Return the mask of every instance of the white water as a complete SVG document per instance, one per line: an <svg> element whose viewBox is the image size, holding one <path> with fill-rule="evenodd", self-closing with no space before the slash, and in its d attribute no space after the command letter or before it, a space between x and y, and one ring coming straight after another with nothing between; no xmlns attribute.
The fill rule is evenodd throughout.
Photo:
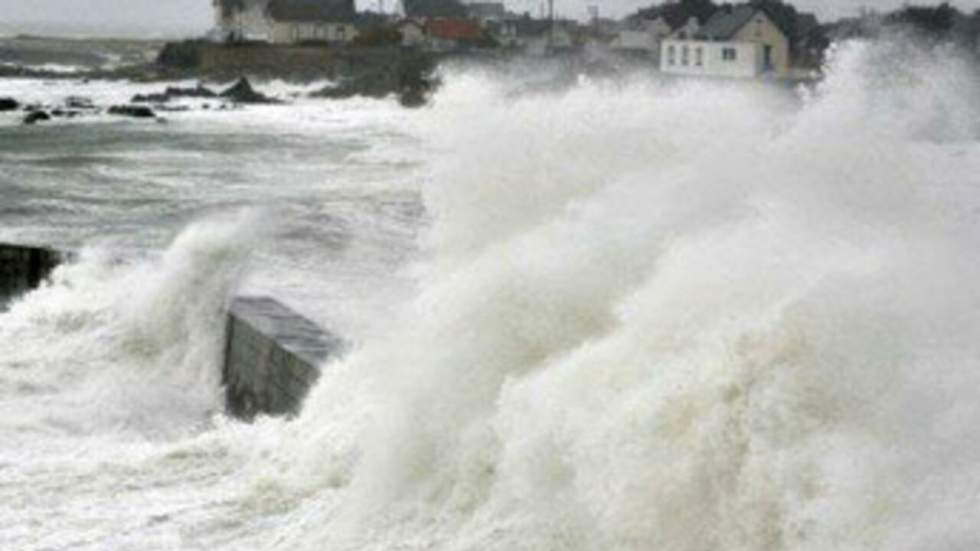
<svg viewBox="0 0 980 551"><path fill-rule="evenodd" d="M980 447L977 443L980 328L978 88L974 70L942 52L896 52L888 46L849 44L837 51L824 84L802 98L761 86L716 82L589 82L551 94L512 95L510 82L474 72L450 75L434 106L397 122L398 130L421 141L399 154L426 158L423 200L431 220L411 266L369 247L358 249L408 271L418 292L397 303L375 310L349 358L328 367L298 420L265 420L248 427L222 419L215 371L220 307L246 274L264 269L244 259L251 244L285 239L252 211L190 227L161 256L121 265L94 252L0 317L0 427L6 443L0 454L0 549L459 549L678 550L975 549L980 543ZM375 270L384 264L349 257L340 261ZM400 286L375 273L374 284Z"/></svg>

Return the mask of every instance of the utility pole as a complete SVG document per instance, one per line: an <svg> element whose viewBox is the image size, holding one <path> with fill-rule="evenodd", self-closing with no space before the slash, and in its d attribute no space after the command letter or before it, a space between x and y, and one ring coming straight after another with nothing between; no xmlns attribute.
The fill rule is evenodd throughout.
<svg viewBox="0 0 980 551"><path fill-rule="evenodd" d="M555 34L555 23L554 4L554 0L548 0L548 19L549 23L548 40L548 47L549 53L554 50Z"/></svg>

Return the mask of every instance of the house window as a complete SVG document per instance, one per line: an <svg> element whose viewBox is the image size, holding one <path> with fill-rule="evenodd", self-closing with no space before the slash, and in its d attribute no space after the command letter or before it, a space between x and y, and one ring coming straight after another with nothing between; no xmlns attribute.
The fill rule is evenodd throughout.
<svg viewBox="0 0 980 551"><path fill-rule="evenodd" d="M722 59L725 61L737 61L737 49L733 48L724 48L722 51Z"/></svg>
<svg viewBox="0 0 980 551"><path fill-rule="evenodd" d="M337 26L336 33L337 39L340 41L344 41L346 38L346 27L342 25L338 27Z"/></svg>
<svg viewBox="0 0 980 551"><path fill-rule="evenodd" d="M668 65L676 65L676 51L674 45L670 45L667 50L668 56Z"/></svg>
<svg viewBox="0 0 980 551"><path fill-rule="evenodd" d="M695 65L699 67L703 67L703 48L698 46L695 50Z"/></svg>
<svg viewBox="0 0 980 551"><path fill-rule="evenodd" d="M683 45L681 52L681 63L685 66L689 65L689 48L687 45Z"/></svg>

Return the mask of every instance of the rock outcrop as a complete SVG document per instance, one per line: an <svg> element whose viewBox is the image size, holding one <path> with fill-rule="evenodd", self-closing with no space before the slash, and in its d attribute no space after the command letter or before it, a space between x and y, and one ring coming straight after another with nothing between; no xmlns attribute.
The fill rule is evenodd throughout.
<svg viewBox="0 0 980 551"><path fill-rule="evenodd" d="M276 104L280 102L255 91L248 79L242 76L234 85L220 93L220 97L225 98L237 103L250 104Z"/></svg>
<svg viewBox="0 0 980 551"><path fill-rule="evenodd" d="M331 99L345 99L355 97L383 98L394 94L404 107L419 107L426 103L431 93L439 84L435 72L436 62L434 58L426 56L405 56L394 59L392 62L375 67L367 71L360 71L353 75L340 78L337 84L312 93L311 97Z"/></svg>
<svg viewBox="0 0 980 551"><path fill-rule="evenodd" d="M217 98L219 94L199 84L198 86L191 88L167 87L163 93L141 94L134 95L131 101L133 103L166 103L174 99L181 98L199 98L208 99Z"/></svg>
<svg viewBox="0 0 980 551"><path fill-rule="evenodd" d="M17 101L12 98L0 98L0 112L9 111L13 111L19 109L20 105Z"/></svg>
<svg viewBox="0 0 980 551"><path fill-rule="evenodd" d="M51 120L51 116L45 111L41 110L37 110L29 112L24 118L22 123L25 125L33 125L37 123Z"/></svg>
<svg viewBox="0 0 980 551"><path fill-rule="evenodd" d="M108 113L113 115L124 116L135 118L156 118L156 115L154 111L148 107L135 105L116 105L109 108Z"/></svg>

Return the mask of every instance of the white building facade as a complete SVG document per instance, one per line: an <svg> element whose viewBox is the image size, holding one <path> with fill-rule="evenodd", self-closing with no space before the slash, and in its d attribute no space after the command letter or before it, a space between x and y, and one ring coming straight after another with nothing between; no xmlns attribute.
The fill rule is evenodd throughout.
<svg viewBox="0 0 980 551"><path fill-rule="evenodd" d="M758 44L747 42L723 42L670 39L662 42L660 68L664 73L693 76L711 76L737 78L754 78L763 73L764 68L762 47Z"/></svg>
<svg viewBox="0 0 980 551"><path fill-rule="evenodd" d="M266 41L270 39L271 29L270 22L266 15L268 0L213 0L215 26L208 36L217 41Z"/></svg>

